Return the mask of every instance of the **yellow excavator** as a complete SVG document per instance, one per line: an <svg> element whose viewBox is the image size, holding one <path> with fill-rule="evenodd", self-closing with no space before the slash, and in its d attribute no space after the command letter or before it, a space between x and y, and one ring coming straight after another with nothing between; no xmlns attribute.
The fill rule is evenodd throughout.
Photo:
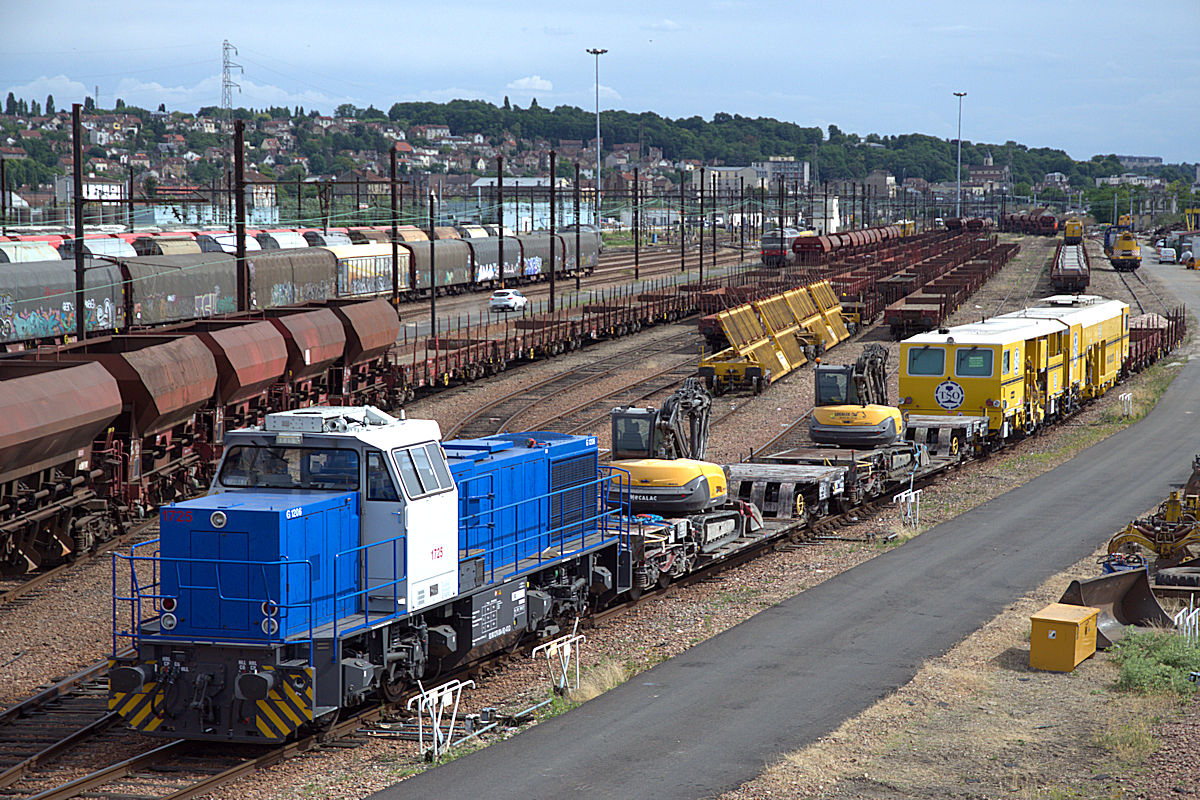
<svg viewBox="0 0 1200 800"><path fill-rule="evenodd" d="M903 417L899 409L887 403L887 348L877 343L867 345L854 365L830 365L817 363L814 368L814 407L808 432L813 442L848 448L873 448L892 444L903 435Z"/></svg>
<svg viewBox="0 0 1200 800"><path fill-rule="evenodd" d="M703 460L708 438L712 397L698 378L689 378L658 408L627 406L614 408L611 413L612 435L612 465L630 473L632 511L668 515L682 515L707 511L720 506L726 502L728 481L721 466Z"/></svg>

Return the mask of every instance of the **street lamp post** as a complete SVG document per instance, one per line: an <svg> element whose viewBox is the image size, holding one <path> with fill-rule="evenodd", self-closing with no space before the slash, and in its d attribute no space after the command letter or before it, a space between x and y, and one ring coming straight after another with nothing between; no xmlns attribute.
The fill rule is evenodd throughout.
<svg viewBox="0 0 1200 800"><path fill-rule="evenodd" d="M958 98L958 128L957 151L957 167L956 190L956 216L961 218L961 121L962 99L967 93L965 92L956 92L952 93Z"/></svg>
<svg viewBox="0 0 1200 800"><path fill-rule="evenodd" d="M589 48L586 52L595 56L595 70L596 136L595 141L596 145L595 204L594 215L596 226L600 225L600 179L601 165L600 144L599 89L598 67L600 55L607 53L608 49L596 48Z"/></svg>

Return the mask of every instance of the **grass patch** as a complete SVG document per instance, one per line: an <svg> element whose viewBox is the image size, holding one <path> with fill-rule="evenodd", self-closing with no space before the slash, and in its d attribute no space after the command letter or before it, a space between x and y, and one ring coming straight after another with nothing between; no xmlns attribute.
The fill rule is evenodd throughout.
<svg viewBox="0 0 1200 800"><path fill-rule="evenodd" d="M1183 698L1193 696L1198 686L1188 679L1189 673L1195 671L1200 672L1200 647L1189 643L1182 637L1170 632L1151 631L1132 633L1114 647L1111 656L1119 667L1116 689L1148 695L1173 695Z"/></svg>
<svg viewBox="0 0 1200 800"><path fill-rule="evenodd" d="M570 698L573 703L580 704L600 695L628 680L631 672L622 664L610 659L605 659L581 674L579 687L570 693Z"/></svg>
<svg viewBox="0 0 1200 800"><path fill-rule="evenodd" d="M876 550L881 551L888 551L901 545L928 529L929 525L922 523L915 527L904 525L898 516L887 521L873 543Z"/></svg>
<svg viewBox="0 0 1200 800"><path fill-rule="evenodd" d="M562 714L614 688L627 680L638 671L631 663L622 664L610 659L606 659L581 672L579 686L563 695L552 693L549 704L538 711L537 716L539 722Z"/></svg>
<svg viewBox="0 0 1200 800"><path fill-rule="evenodd" d="M1153 735L1150 720L1138 717L1119 721L1111 721L1098 736L1098 743L1106 749L1119 761L1131 764L1140 763L1157 749L1158 742Z"/></svg>
<svg viewBox="0 0 1200 800"><path fill-rule="evenodd" d="M441 754L437 760L435 766L443 765L469 754L487 745L478 738L468 742L455 745Z"/></svg>

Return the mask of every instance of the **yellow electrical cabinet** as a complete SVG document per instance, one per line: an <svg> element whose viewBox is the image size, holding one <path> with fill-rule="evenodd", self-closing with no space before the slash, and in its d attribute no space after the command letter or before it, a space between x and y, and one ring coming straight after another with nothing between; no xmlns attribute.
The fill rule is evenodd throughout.
<svg viewBox="0 0 1200 800"><path fill-rule="evenodd" d="M1098 608L1052 603L1031 616L1030 667L1036 669L1063 672L1070 672L1080 663L1095 654L1096 645Z"/></svg>

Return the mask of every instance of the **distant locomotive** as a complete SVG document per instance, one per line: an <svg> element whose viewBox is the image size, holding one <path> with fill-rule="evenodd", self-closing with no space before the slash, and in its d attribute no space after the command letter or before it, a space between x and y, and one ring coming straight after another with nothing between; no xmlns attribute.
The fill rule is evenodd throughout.
<svg viewBox="0 0 1200 800"><path fill-rule="evenodd" d="M1110 257L1110 261L1116 271L1136 271L1141 265L1141 253L1140 246L1132 232L1126 231L1120 234L1113 245Z"/></svg>
<svg viewBox="0 0 1200 800"><path fill-rule="evenodd" d="M804 234L800 230L791 228L767 230L761 238L761 262L767 266L786 266L793 263L792 250L794 242Z"/></svg>
<svg viewBox="0 0 1200 800"><path fill-rule="evenodd" d="M1077 218L1073 217L1066 220L1063 225L1064 239L1065 244L1070 245L1080 244L1082 241L1084 229L1082 221Z"/></svg>

